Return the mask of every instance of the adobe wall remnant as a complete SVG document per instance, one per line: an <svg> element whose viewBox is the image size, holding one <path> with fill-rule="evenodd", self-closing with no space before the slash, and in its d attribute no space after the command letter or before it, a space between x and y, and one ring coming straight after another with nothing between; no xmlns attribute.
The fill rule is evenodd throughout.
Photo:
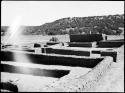
<svg viewBox="0 0 125 93"><path fill-rule="evenodd" d="M77 34L79 35L70 35L70 42L92 42L99 41L103 40L103 35L101 34L81 34L83 35L79 34L81 35Z"/></svg>
<svg viewBox="0 0 125 93"><path fill-rule="evenodd" d="M92 70L86 74L78 77L74 79L75 78L66 79L65 83L63 79L62 81L61 79L58 81L52 84L47 87L44 88L44 91L51 92L49 91L54 92L86 92L95 87L98 82L101 78L110 68L113 61L112 57L106 57L105 59L96 66L92 69L94 70Z"/></svg>
<svg viewBox="0 0 125 93"><path fill-rule="evenodd" d="M122 46L123 44L124 46L124 40L109 40L105 41L101 41L97 42L97 46L100 48L117 48Z"/></svg>
<svg viewBox="0 0 125 93"><path fill-rule="evenodd" d="M91 42L69 42L68 45L69 43L69 47L92 47L93 43Z"/></svg>
<svg viewBox="0 0 125 93"><path fill-rule="evenodd" d="M37 43L35 43L34 46L34 48L39 47L41 47L41 45Z"/></svg>
<svg viewBox="0 0 125 93"><path fill-rule="evenodd" d="M45 44L50 45L55 45L60 43L62 42L48 42Z"/></svg>
<svg viewBox="0 0 125 93"><path fill-rule="evenodd" d="M78 67L76 66L85 67L92 68L96 65L101 61L103 60L103 57L98 58L92 57L94 58L88 57L73 56L69 55L71 56L67 55L62 55L54 54L56 55L52 54L38 54L25 52L9 51L1 51L1 61L17 61L14 59L14 55L23 56L27 56L32 62L33 63L39 64L54 65L58 65L69 66ZM27 62L27 60L23 59L23 62Z"/></svg>
<svg viewBox="0 0 125 93"><path fill-rule="evenodd" d="M29 67L18 66L7 64L1 64L2 69L1 67L0 70L1 68L1 72L17 73L24 74L28 74L36 76L41 76L52 77L59 78L63 76L68 74L69 72L69 70L65 70L55 69L51 70L47 69L33 68Z"/></svg>
<svg viewBox="0 0 125 93"><path fill-rule="evenodd" d="M82 51L76 50L62 49L56 49L55 47L55 49L47 47L48 48L42 48L42 53L48 53L59 54L66 55L70 55L83 56L90 56L90 52L88 51Z"/></svg>

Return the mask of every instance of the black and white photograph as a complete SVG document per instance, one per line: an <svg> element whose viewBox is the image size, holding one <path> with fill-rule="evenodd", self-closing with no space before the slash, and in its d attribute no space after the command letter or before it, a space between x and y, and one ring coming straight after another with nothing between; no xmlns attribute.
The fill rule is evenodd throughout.
<svg viewBox="0 0 125 93"><path fill-rule="evenodd" d="M1 68L0 66L1 72L1 89L0 87L1 92L124 92L124 1L38 1L8 1L4 0L6 1L1 1Z"/></svg>

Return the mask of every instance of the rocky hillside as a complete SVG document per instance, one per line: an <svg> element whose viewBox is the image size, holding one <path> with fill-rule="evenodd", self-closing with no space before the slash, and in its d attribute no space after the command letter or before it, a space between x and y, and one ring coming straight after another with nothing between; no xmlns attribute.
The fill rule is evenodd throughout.
<svg viewBox="0 0 125 93"><path fill-rule="evenodd" d="M124 26L124 14L121 15L116 15L100 16L83 17L81 17L63 18L50 23L46 23L42 25L38 26L25 26L23 32L23 33L27 35L32 34L36 34L34 35L40 34L47 35L45 34L49 35L66 34L72 33L71 34L89 33L104 33L110 35L117 35L123 33L124 29L123 30ZM2 27L1 30L3 33L6 28L7 27Z"/></svg>

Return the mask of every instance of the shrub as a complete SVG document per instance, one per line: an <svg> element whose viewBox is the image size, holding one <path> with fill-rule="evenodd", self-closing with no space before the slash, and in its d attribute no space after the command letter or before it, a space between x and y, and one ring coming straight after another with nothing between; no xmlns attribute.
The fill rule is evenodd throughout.
<svg viewBox="0 0 125 93"><path fill-rule="evenodd" d="M57 37L53 37L48 41L57 42L59 41Z"/></svg>

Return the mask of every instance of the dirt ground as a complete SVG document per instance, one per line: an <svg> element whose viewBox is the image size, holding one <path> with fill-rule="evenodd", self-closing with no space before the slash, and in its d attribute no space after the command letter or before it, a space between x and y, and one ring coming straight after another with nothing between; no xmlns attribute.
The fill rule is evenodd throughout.
<svg viewBox="0 0 125 93"><path fill-rule="evenodd" d="M91 88L87 91L92 92L124 92L124 46L122 46L122 47L118 49L118 55L117 62L112 62L111 66L107 73L102 77L101 78L98 82L94 87L95 88ZM1 72L1 81L3 82L12 81L12 83L17 85L19 89L19 91L24 92L42 92L40 91L44 92L44 87L46 87L58 81L60 81L60 79L59 78L45 77L36 76L20 74L9 73ZM61 78L61 82L66 82L71 80L69 79L77 78L77 75L79 78L79 76L87 73L93 69L83 68L85 69L77 67L75 69L68 67L70 68L55 66L55 68L68 69L72 70L71 71L70 74ZM49 66L52 68L54 68L54 66ZM46 68L46 66L43 66L43 68ZM39 68L41 67L39 66L38 66ZM82 83L81 81L80 83ZM48 68L49 70L49 67ZM67 77L69 78L66 78Z"/></svg>
<svg viewBox="0 0 125 93"><path fill-rule="evenodd" d="M104 92L124 92L124 46L122 46L118 53L118 58L116 63L113 62L111 66L111 68L100 81L97 85L95 89L91 90L92 91L99 92L97 91Z"/></svg>
<svg viewBox="0 0 125 93"><path fill-rule="evenodd" d="M93 92L124 92L124 45L123 47L119 49L118 54L118 59L116 63L113 62L110 69L100 80L96 85L96 86L88 91ZM57 81L59 81L59 79L58 78L46 77L35 76L20 74L16 74L1 72L1 81L3 82L12 81L12 83L16 84L21 92L40 92L40 91L44 92L43 88L50 85L51 84ZM85 74L93 69L89 69L83 70L85 72L79 73L81 72L81 68L75 68L77 69L72 70L68 77L70 76L70 78L74 78L74 75L76 79L77 75L75 74L81 75ZM38 40L42 40L42 37L40 37L37 39L35 39L36 37L33 38L29 36L29 38L26 37L27 39L21 42L24 42L22 43L32 42L32 43L37 41L38 43ZM61 81L65 82L66 81L65 79L67 78L62 77L63 80ZM49 38L48 38L44 40L49 40ZM65 38L66 40L66 37ZM32 40L33 39L35 40Z"/></svg>
<svg viewBox="0 0 125 93"><path fill-rule="evenodd" d="M28 75L24 74L10 73L5 72L1 72L1 82L6 82L11 81L11 83L17 85L17 86L19 90L19 92L38 92L43 91L43 88L48 86L53 83L60 80L59 79L59 78L50 77L38 76ZM83 73L81 73L82 74L86 74L87 72L91 70L91 69L88 68L74 67L58 66L51 66L41 65L43 66L37 65L35 64L33 68L40 68L44 69L42 68L51 69L60 69L67 70L71 70L71 72L70 76L72 77L77 74L79 73L80 76L80 72L82 70ZM24 65L23 64L22 62L21 66L24 66L25 65L25 67L28 66L26 67L31 67L32 65L27 64L29 65L24 64ZM10 62L7 64L14 65L18 65L18 64L14 62ZM1 62L4 63L6 62Z"/></svg>
<svg viewBox="0 0 125 93"><path fill-rule="evenodd" d="M50 84L55 81L59 79L55 78L47 77L34 76L30 75L20 74L8 73L2 72L1 75L1 82L3 82L12 81L12 85L13 84L17 85L19 93L20 92L39 92L41 88L41 87L45 87L46 85Z"/></svg>

